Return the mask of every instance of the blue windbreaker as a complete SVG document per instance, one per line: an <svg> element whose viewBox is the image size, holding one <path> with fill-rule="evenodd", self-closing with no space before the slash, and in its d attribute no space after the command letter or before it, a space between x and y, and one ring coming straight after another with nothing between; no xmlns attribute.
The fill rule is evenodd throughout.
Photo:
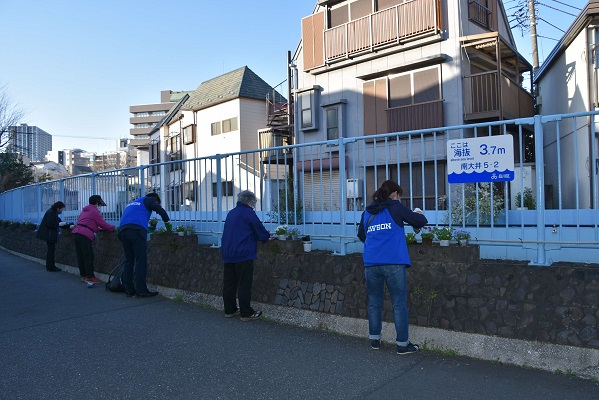
<svg viewBox="0 0 599 400"><path fill-rule="evenodd" d="M417 230L428 223L426 216L414 212L402 205L400 201L390 199L383 203L371 203L363 214L359 227L358 236L364 244L363 258L365 267L379 265L402 264L407 266L411 265L405 238L404 226L406 222Z"/></svg>
<svg viewBox="0 0 599 400"><path fill-rule="evenodd" d="M238 202L236 207L229 211L225 221L223 232L221 253L224 263L234 263L249 260L257 259L257 241L267 242L270 236L253 209L248 205Z"/></svg>

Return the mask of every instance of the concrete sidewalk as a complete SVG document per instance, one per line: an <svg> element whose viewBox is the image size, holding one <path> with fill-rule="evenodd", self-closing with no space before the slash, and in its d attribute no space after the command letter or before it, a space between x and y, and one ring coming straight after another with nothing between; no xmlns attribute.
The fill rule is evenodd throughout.
<svg viewBox="0 0 599 400"><path fill-rule="evenodd" d="M255 399L308 398L349 399L561 399L599 399L599 383L564 375L427 352L398 357L390 344L377 351L370 350L367 340L279 324L266 319L249 322L224 318L221 312L159 297L140 299L107 292L102 285L89 289L74 275L63 272L48 273L41 264L0 250L0 399Z"/></svg>

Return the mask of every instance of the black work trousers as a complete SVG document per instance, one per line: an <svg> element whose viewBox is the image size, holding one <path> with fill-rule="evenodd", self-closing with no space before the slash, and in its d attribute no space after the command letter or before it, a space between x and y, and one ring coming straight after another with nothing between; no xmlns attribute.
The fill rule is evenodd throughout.
<svg viewBox="0 0 599 400"><path fill-rule="evenodd" d="M240 317L249 317L256 311L250 306L251 298L251 293L253 277L253 260L247 260L236 263L224 263L223 284L223 295L225 314L232 314L237 310L236 299L237 297L239 304Z"/></svg>
<svg viewBox="0 0 599 400"><path fill-rule="evenodd" d="M125 260L121 280L126 290L130 292L135 290L139 293L144 293L148 292L146 280L147 274L147 231L142 228L131 227L119 231L118 236L122 243L125 256Z"/></svg>
<svg viewBox="0 0 599 400"><path fill-rule="evenodd" d="M54 242L46 242L47 244L46 266L46 269L49 270L53 268L55 268L55 253L56 243Z"/></svg>
<svg viewBox="0 0 599 400"><path fill-rule="evenodd" d="M89 278L94 277L94 262L93 243L90 239L83 235L75 233L73 234L78 265L80 272L81 277L87 277Z"/></svg>

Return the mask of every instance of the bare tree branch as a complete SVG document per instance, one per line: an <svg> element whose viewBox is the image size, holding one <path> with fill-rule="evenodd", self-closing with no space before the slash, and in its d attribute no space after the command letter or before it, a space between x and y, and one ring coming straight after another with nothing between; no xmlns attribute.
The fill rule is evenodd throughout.
<svg viewBox="0 0 599 400"><path fill-rule="evenodd" d="M25 113L17 104L13 103L8 94L5 86L0 86L0 150L5 148L10 142L14 133L9 130L9 127L18 125L24 117Z"/></svg>

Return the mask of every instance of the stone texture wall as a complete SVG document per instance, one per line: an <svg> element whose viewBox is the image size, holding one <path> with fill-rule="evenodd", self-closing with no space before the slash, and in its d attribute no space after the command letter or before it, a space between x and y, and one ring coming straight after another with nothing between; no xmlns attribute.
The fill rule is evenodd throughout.
<svg viewBox="0 0 599 400"><path fill-rule="evenodd" d="M449 247L410 245L409 249L413 264L408 274L409 290L410 324L443 329L599 349L599 265L555 264L551 267L533 267L524 262L480 260L477 246ZM300 241L274 241L260 246L258 258L255 264L253 299L260 302L358 318L367 318L367 303L361 254L336 256L324 251L303 252ZM197 243L195 236L153 235L148 247L148 282L163 286L220 296L222 288L222 262L219 249ZM35 232L0 227L0 246L43 259L45 255L45 243L35 239ZM107 273L124 259L121 245L114 233L101 232L95 243L96 271ZM56 253L57 262L77 266L72 236L69 231L63 231ZM387 296L384 311L384 320L393 321L392 309Z"/></svg>

